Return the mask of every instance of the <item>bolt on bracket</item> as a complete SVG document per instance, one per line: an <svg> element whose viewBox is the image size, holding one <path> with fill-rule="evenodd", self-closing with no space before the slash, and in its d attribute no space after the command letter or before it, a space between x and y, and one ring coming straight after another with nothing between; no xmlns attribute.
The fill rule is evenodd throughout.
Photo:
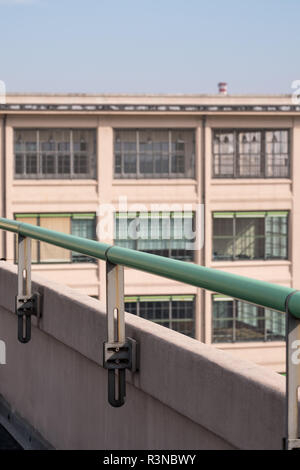
<svg viewBox="0 0 300 470"><path fill-rule="evenodd" d="M137 349L137 342L131 338L125 338L124 300L124 267L113 264L107 261L106 266L107 305L107 341L103 346L103 367L108 370L108 400L112 407L120 407L124 405L126 394L126 369L130 370L133 372L137 371L138 366L137 361L138 356ZM115 322L117 322L117 328L115 328Z"/></svg>
<svg viewBox="0 0 300 470"><path fill-rule="evenodd" d="M18 341L24 344L29 342L31 338L31 316L41 317L41 300L42 296L38 293L32 293L31 280L31 239L18 235L18 294L16 297L16 313L18 317Z"/></svg>

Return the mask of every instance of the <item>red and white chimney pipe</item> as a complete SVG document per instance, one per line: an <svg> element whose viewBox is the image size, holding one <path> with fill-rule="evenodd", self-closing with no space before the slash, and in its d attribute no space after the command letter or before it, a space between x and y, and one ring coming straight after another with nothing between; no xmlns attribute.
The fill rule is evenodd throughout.
<svg viewBox="0 0 300 470"><path fill-rule="evenodd" d="M219 94L222 95L226 96L227 94L227 83L225 82L221 82L218 84Z"/></svg>

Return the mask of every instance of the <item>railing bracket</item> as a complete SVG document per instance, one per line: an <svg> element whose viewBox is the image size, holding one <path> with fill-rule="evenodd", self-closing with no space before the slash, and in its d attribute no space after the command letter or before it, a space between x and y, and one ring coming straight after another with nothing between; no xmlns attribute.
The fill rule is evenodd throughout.
<svg viewBox="0 0 300 470"><path fill-rule="evenodd" d="M116 343L118 342L108 343L109 342L104 343L104 349L103 353L104 359L104 368L109 370L113 370L128 369L133 372L136 372L137 368L136 369L137 342L131 338L126 338L126 343Z"/></svg>
<svg viewBox="0 0 300 470"><path fill-rule="evenodd" d="M108 400L112 407L119 407L124 405L126 394L126 368L132 372L136 372L138 368L138 342L131 338L125 338L124 301L124 271L123 267L111 263L107 261L107 322L107 336L108 340L103 344L103 367L108 370ZM115 332L115 323L116 321L117 327Z"/></svg>
<svg viewBox="0 0 300 470"><path fill-rule="evenodd" d="M18 294L16 297L16 313L18 317L18 340L23 344L28 343L31 339L31 317L34 316L40 319L41 315L41 304L42 296L38 293L32 293L31 288L31 239L18 235Z"/></svg>
<svg viewBox="0 0 300 470"><path fill-rule="evenodd" d="M289 306L289 302L292 296L298 292L297 289L287 296L285 303L286 311L286 437L284 440L284 449L289 450L300 449L300 435L298 419L298 392L300 388L300 360L299 356L300 336L300 320L290 313Z"/></svg>
<svg viewBox="0 0 300 470"><path fill-rule="evenodd" d="M34 316L40 319L41 313L41 296L38 292L29 297L16 296L16 313L18 317L18 339L21 343L25 344L29 342L31 338L31 317Z"/></svg>

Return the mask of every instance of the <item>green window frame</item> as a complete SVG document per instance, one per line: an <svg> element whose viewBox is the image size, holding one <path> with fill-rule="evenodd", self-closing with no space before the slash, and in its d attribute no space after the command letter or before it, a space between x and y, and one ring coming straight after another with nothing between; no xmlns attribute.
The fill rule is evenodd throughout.
<svg viewBox="0 0 300 470"><path fill-rule="evenodd" d="M96 240L96 213L19 213L14 216L17 221L25 222L42 227L85 238ZM32 240L32 264L50 264L73 263L97 263L96 259L58 247L42 242L36 240ZM17 260L17 246L15 259Z"/></svg>
<svg viewBox="0 0 300 470"><path fill-rule="evenodd" d="M187 261L194 261L194 251L190 246L195 240L194 228L195 222L195 214L192 212L159 212L155 213L141 212L131 212L127 213L115 213L114 236L114 244L123 247L171 258Z"/></svg>
<svg viewBox="0 0 300 470"><path fill-rule="evenodd" d="M279 341L285 341L285 337L286 319L283 313L261 307L219 294L214 294L212 297L212 343L256 342Z"/></svg>
<svg viewBox="0 0 300 470"><path fill-rule="evenodd" d="M213 253L212 260L217 261L258 260L263 260L288 259L288 237L289 215L289 211L280 211L256 212L253 211L249 212L213 212Z"/></svg>

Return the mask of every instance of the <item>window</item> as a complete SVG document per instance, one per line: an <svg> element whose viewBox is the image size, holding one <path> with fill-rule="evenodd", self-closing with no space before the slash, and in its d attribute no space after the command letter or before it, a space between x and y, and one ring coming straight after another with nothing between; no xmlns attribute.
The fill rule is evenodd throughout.
<svg viewBox="0 0 300 470"><path fill-rule="evenodd" d="M261 259L265 260L278 259L288 259L288 212L285 211L277 212L227 212L213 213L213 260L248 260Z"/></svg>
<svg viewBox="0 0 300 470"><path fill-rule="evenodd" d="M157 323L191 337L194 337L194 323L195 325L194 316L194 296L182 296L158 296L136 297L125 297L125 310L130 313L134 314Z"/></svg>
<svg viewBox="0 0 300 470"><path fill-rule="evenodd" d="M261 307L220 295L213 295L213 322L212 343L238 342L257 341L285 341L285 314Z"/></svg>
<svg viewBox="0 0 300 470"><path fill-rule="evenodd" d="M117 129L115 132L115 142L114 146L115 158L115 178L195 178L194 164L195 148L195 132L192 130L154 130L156 129L133 130Z"/></svg>
<svg viewBox="0 0 300 470"><path fill-rule="evenodd" d="M80 213L66 214L48 214L16 214L15 218L17 221L35 225L52 230L81 237L96 240L96 222L95 214L84 214ZM96 259L77 253L52 245L34 240L32 240L32 263L69 263L92 262L96 262Z"/></svg>
<svg viewBox="0 0 300 470"><path fill-rule="evenodd" d="M93 130L79 129L70 130L66 129L45 129L35 130L31 129L23 130L15 129L14 134L15 168L15 178L20 179L69 179L92 178L96 178L96 132Z"/></svg>
<svg viewBox="0 0 300 470"><path fill-rule="evenodd" d="M290 174L289 130L282 130L215 130L213 133L213 178L288 178Z"/></svg>
<svg viewBox="0 0 300 470"><path fill-rule="evenodd" d="M194 218L192 213L181 212L177 213L119 213L115 214L115 245L154 254L186 261L193 261L194 257L193 250L191 246L194 240L195 235L193 229Z"/></svg>

